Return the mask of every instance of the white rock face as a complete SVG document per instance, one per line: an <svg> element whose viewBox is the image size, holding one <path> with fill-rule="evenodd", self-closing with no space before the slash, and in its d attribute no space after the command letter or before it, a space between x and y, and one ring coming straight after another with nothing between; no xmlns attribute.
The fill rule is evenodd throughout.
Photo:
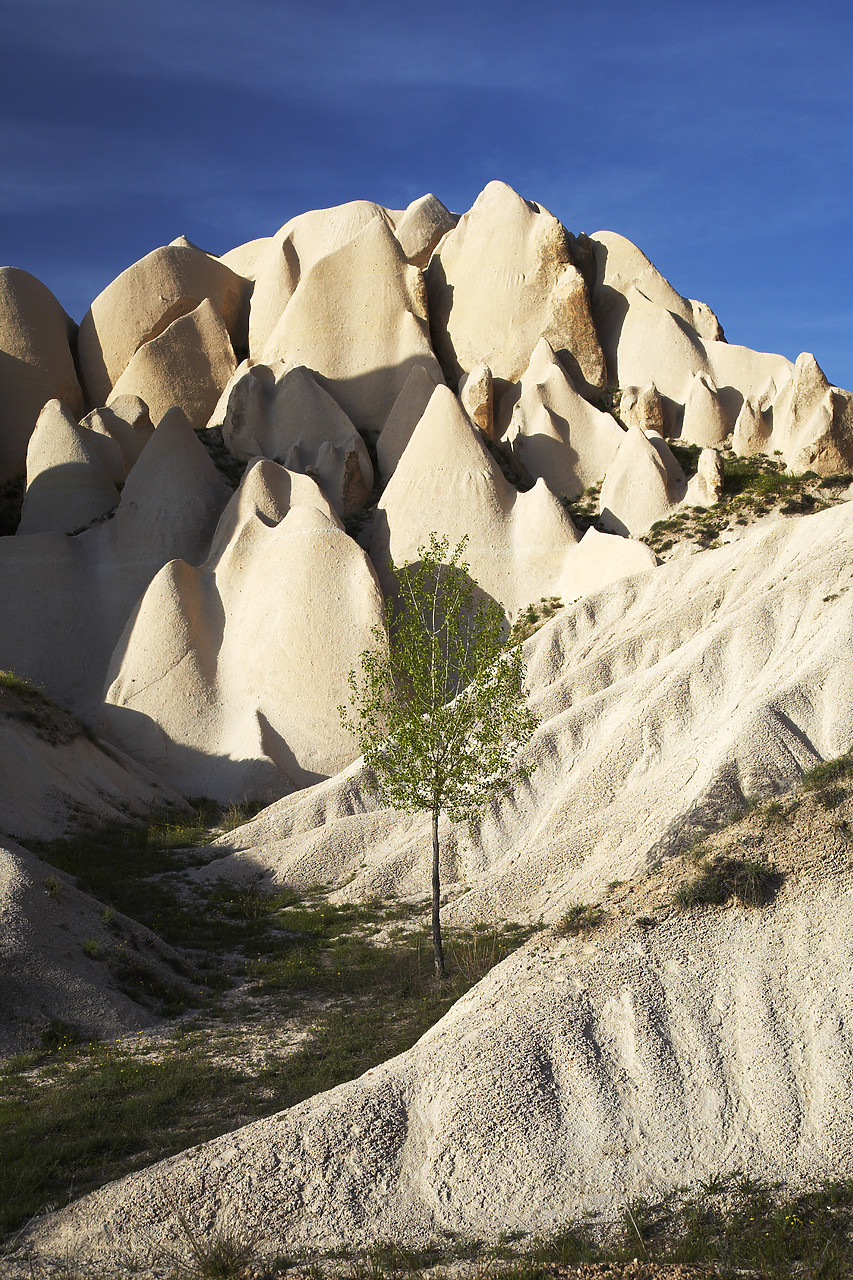
<svg viewBox="0 0 853 1280"><path fill-rule="evenodd" d="M697 472L688 483L684 503L689 506L711 507L721 500L724 486L724 470L722 460L718 452L710 447L702 450L698 460Z"/></svg>
<svg viewBox="0 0 853 1280"><path fill-rule="evenodd" d="M27 461L27 483L18 535L46 532L71 533L85 527L114 508L119 502L119 493L111 476L110 460L104 437L78 424L59 400L51 400L42 410L28 446Z"/></svg>
<svg viewBox="0 0 853 1280"><path fill-rule="evenodd" d="M221 416L223 439L230 452L238 459L272 458L287 468L314 476L339 516L345 518L360 510L369 498L373 487L373 468L367 448L349 418L310 371L300 366L291 369L279 361L273 368L263 365L241 365L223 396L224 406Z"/></svg>
<svg viewBox="0 0 853 1280"><path fill-rule="evenodd" d="M72 538L55 532L0 539L0 663L0 669L10 669L44 687L49 695L91 724L98 715L110 656L130 614L149 582L165 563L179 557L198 564L206 557L217 521L229 496L214 466L179 409L165 415L128 476L114 517Z"/></svg>
<svg viewBox="0 0 853 1280"><path fill-rule="evenodd" d="M586 286L571 257L565 230L551 214L521 197L502 182L490 182L435 253L426 273L435 350L452 383L483 360L497 378L515 382L522 374L539 339L545 336L561 355L578 386L603 387L605 376L604 360L590 313Z"/></svg>
<svg viewBox="0 0 853 1280"><path fill-rule="evenodd" d="M599 507L602 522L609 531L639 537L656 522L667 518L675 507L685 499L687 482L680 465L663 438L654 432L645 433L637 426L631 426L623 436L618 452L606 475L601 489Z"/></svg>
<svg viewBox="0 0 853 1280"><path fill-rule="evenodd" d="M818 760L833 758L853 746L853 701L846 658L853 615L849 562L853 556L853 522L849 503L817 515L763 524L735 543L624 579L562 611L524 644L532 703L542 722L524 757L537 764L529 784L509 802L496 805L472 843L466 831L443 828L443 883L452 899L446 918L461 922L500 917L557 920L573 902L597 900L612 879L627 879L677 850L748 797L788 790ZM265 867L277 883L313 885L332 867L347 900L416 892L428 884L431 851L428 818L409 818L384 809L363 790L357 769L268 810L234 836L208 874L238 880Z"/></svg>
<svg viewBox="0 0 853 1280"><path fill-rule="evenodd" d="M265 345L262 358L265 363L279 360L312 368L360 431L379 433L412 368L418 364L435 371L435 381L441 378L430 346L425 293L421 272L409 265L385 218L376 216L351 242L322 258L302 276L282 316Z"/></svg>
<svg viewBox="0 0 853 1280"><path fill-rule="evenodd" d="M853 397L847 392L831 387L812 354L803 352L798 358L790 382L783 387L773 403L773 447L780 449L789 468L798 473L810 470L822 475L846 470L853 455Z"/></svg>
<svg viewBox="0 0 853 1280"><path fill-rule="evenodd" d="M460 402L474 425L490 440L494 436L494 396L492 371L487 364L481 362L461 378L458 391Z"/></svg>
<svg viewBox="0 0 853 1280"><path fill-rule="evenodd" d="M713 340L722 339L722 331L716 316L706 304L681 297L640 249L624 237L610 231L599 231L590 239L596 265L595 314L608 362L615 358L619 337L620 311L625 310L622 300L632 288L637 288L651 302L663 308L680 319L701 337Z"/></svg>
<svg viewBox="0 0 853 1280"><path fill-rule="evenodd" d="M92 411L83 418L79 424L102 437L101 445L111 476L117 483L124 481L153 433L153 427L147 405L137 395L113 396L109 409L105 407Z"/></svg>
<svg viewBox="0 0 853 1280"><path fill-rule="evenodd" d="M552 592L567 550L577 542L577 532L556 498L542 485L527 493L519 493L501 474L456 398L448 389L439 385L435 390L380 500L370 535L369 552L386 591L393 585L386 566L391 559L400 566L414 560L418 547L427 543L432 529L446 533L454 547L467 532L470 538L464 553L474 580L512 616L522 606Z"/></svg>
<svg viewBox="0 0 853 1280"><path fill-rule="evenodd" d="M754 456L765 452L772 431L766 424L759 400L753 396L745 396L734 427L732 442L732 449L739 456Z"/></svg>
<svg viewBox="0 0 853 1280"><path fill-rule="evenodd" d="M348 700L347 677L371 642L371 629L382 622L383 600L366 555L349 539L313 482L264 459L251 467L222 517L208 560L199 569L175 559L154 578L119 640L108 675L102 732L160 776L171 780L188 794L203 794L226 800L235 794L270 799L336 772L352 758L352 739L339 723L338 706Z"/></svg>
<svg viewBox="0 0 853 1280"><path fill-rule="evenodd" d="M433 251L444 235L456 226L458 218L449 212L439 199L430 193L412 202L397 221L395 227L395 234L409 263L419 268L426 268Z"/></svg>
<svg viewBox="0 0 853 1280"><path fill-rule="evenodd" d="M452 547L468 534L464 557L470 565L472 578L513 617L525 605L551 595L572 599L578 594L573 566L579 552L577 531L560 502L542 479L528 492L520 492L506 480L450 389L439 385L434 392L378 504L366 543L384 590L393 591L393 581L387 569L389 559L400 565L411 562L436 528L447 535ZM605 580L638 570L636 545L607 537L594 555ZM588 581L592 543L577 560L578 580ZM644 568L656 563L653 555L645 548L639 553Z"/></svg>
<svg viewBox="0 0 853 1280"><path fill-rule="evenodd" d="M543 478L554 493L574 498L590 485L600 481L615 457L625 437L625 433L611 415L595 408L579 395L547 340L543 338L539 342L520 381L520 392L505 439L519 468L532 479Z"/></svg>
<svg viewBox="0 0 853 1280"><path fill-rule="evenodd" d="M160 333L140 346L116 381L107 401L108 406L128 395L139 396L147 406L156 425L172 407L179 407L195 429L206 425L223 389L236 369L236 359L225 324L209 300L205 299L194 310L176 319Z"/></svg>
<svg viewBox="0 0 853 1280"><path fill-rule="evenodd" d="M21 518L17 532L21 535L44 532L79 532L114 509L119 501L119 489L153 432L146 405L137 396L119 397L115 407L92 411L78 424L59 400L50 401L44 406L28 445L26 487Z"/></svg>
<svg viewBox="0 0 853 1280"><path fill-rule="evenodd" d="M342 248L349 243L377 217L389 222L387 212L380 206L368 201L355 201L328 209L309 211L290 220L273 236L269 238L266 249L257 253L252 264L255 285L252 296L249 323L249 351L253 359L261 359L270 337L278 324L301 278L322 258Z"/></svg>
<svg viewBox="0 0 853 1280"><path fill-rule="evenodd" d="M117 381L141 347L160 336L176 320L195 311L206 298L224 324L236 348L244 347L248 338L242 328L249 283L218 260L183 240L155 250L127 269L96 298L80 325L77 344L79 360L89 407L104 406Z"/></svg>
<svg viewBox="0 0 853 1280"><path fill-rule="evenodd" d="M0 267L0 485L23 474L28 442L42 408L51 399L59 399L76 418L82 413L83 403L70 346L76 328L53 294L38 280L27 272L11 267Z"/></svg>
<svg viewBox="0 0 853 1280"><path fill-rule="evenodd" d="M596 268L593 311L612 382L621 386L654 384L662 396L664 432L706 446L717 447L735 423L746 397L754 400L773 427L773 440L757 450L758 438L753 432L746 447L751 453L779 451L793 470L817 469L822 475L839 468L839 458L853 458L853 442L848 425L849 405L846 394L825 385L817 395L817 381L807 375L804 402L812 405L811 412L792 410L792 401L802 397L794 391L796 368L786 358L725 342L719 322L707 306L679 296L635 246L611 232L599 232L592 239ZM794 444L798 426L802 426L801 444Z"/></svg>
<svg viewBox="0 0 853 1280"><path fill-rule="evenodd" d="M254 284L261 269L261 265L271 245L272 237L268 236L257 238L238 246L219 256L219 261L240 276Z"/></svg>
<svg viewBox="0 0 853 1280"><path fill-rule="evenodd" d="M437 370L416 364L410 372L388 416L376 442L377 456L381 475L386 481L392 475L417 425L424 413L437 385L443 384L440 374Z"/></svg>
<svg viewBox="0 0 853 1280"><path fill-rule="evenodd" d="M664 416L661 398L655 385L651 383L644 387L627 386L622 391L620 401L620 416L626 427L637 426L646 433L652 431L662 435L664 431Z"/></svg>
<svg viewBox="0 0 853 1280"><path fill-rule="evenodd" d="M683 421L680 439L686 443L698 444L704 448L717 448L723 444L731 428L720 403L717 388L708 374L697 373L693 379L688 392L684 408Z"/></svg>

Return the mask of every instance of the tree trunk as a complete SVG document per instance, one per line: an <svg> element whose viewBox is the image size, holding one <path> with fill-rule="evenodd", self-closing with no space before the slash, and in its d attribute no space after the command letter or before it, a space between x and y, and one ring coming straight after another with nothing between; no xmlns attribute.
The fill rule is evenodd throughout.
<svg viewBox="0 0 853 1280"><path fill-rule="evenodd" d="M432 885L432 932L436 978L440 981L445 977L445 966L440 923L440 882L439 859L438 822L439 815L437 810L433 810L432 817L433 864Z"/></svg>

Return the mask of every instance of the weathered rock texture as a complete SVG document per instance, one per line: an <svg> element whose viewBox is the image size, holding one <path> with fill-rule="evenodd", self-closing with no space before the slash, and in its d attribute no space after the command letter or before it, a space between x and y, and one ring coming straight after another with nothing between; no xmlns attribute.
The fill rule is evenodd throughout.
<svg viewBox="0 0 853 1280"><path fill-rule="evenodd" d="M28 676L121 748L111 757L58 715L54 742L0 715L0 827L51 835L67 804L139 805L174 787L227 799L257 796L277 801L216 849L196 879L335 886L338 901L421 893L429 881L431 845L425 817L386 810L371 790L336 711L395 584L387 562L410 563L433 532L466 545L472 575L510 618L545 595L567 605L525 645L530 699L542 723L523 754L533 773L471 831L441 826L446 921L558 921L573 903L601 900L617 880L665 886L679 851L748 798L790 791L804 771L853 747L853 521L849 502L815 516L769 521L728 546L661 565L637 537L678 508L718 502L730 453L779 455L790 468L828 474L853 469L853 397L830 385L811 354L795 361L728 344L709 306L680 296L636 247L610 232L579 236L501 183L491 183L459 220L431 194L397 211L365 201L299 215L276 232L215 259L181 239L132 265L94 301L76 340L89 414L71 365L70 323L50 293L22 271L0 274L0 480L28 469L20 532L0 540L0 667ZM587 1209L607 1211L737 1168L791 1184L848 1173L853 1152L851 998L853 915L846 836L813 811L778 899L761 913L739 909L678 917L661 896L657 928L643 930L627 904L598 933L569 943L543 934L481 983L408 1053L327 1094L136 1174L27 1229L35 1263L93 1257L106 1270L129 1241L172 1247L175 1207L201 1236L236 1224L269 1250L431 1242L447 1232L492 1239L499 1231L546 1232ZM6 993L36 1014L16 1027L0 999L0 1048L19 1045L76 998L83 1023L109 1033L136 1020L79 941L100 936L93 906L61 879L55 901L40 863L8 840L0 851L0 956ZM667 439L702 448L689 481ZM599 485L599 525L580 536L566 505L589 520Z"/></svg>
<svg viewBox="0 0 853 1280"><path fill-rule="evenodd" d="M181 408L194 428L205 427L223 389L236 368L234 353L225 323L208 299L203 299L195 309L177 318L161 332L141 345L117 379L107 401L108 405L128 395L138 396L147 406L156 425L171 407Z"/></svg>
<svg viewBox="0 0 853 1280"><path fill-rule="evenodd" d="M52 295L27 273L4 268L0 293L0 471L20 471L30 435L24 503L16 541L0 547L0 662L44 681L50 693L95 721L111 684L108 719L123 742L132 740L167 773L178 758L195 761L181 776L198 780L206 759L217 760L217 789L257 767L259 794L334 770L346 756L324 717L306 720L294 763L285 768L260 737L251 681L261 676L284 691L302 682L294 647L256 619L251 678L235 664L204 680L205 704L243 705L232 730L177 709L184 696L139 698L165 632L183 627L190 580L207 600L229 557L220 535L215 570L207 558L229 491L185 425L201 431L232 492L243 465L264 458L320 486L308 521L332 520L328 537L295 535L296 516L278 509L262 518L246 560L289 592L287 609L302 619L310 652L328 656L323 677L339 688L354 654L333 641L337 630L361 637L365 617L337 614L334 629L291 593L308 589L294 563L309 545L348 547L336 519L366 547L384 594L394 589L387 562L410 560L434 531L456 543L466 534L472 573L510 618L543 595L570 601L656 561L636 539L682 506L714 505L723 494L725 451L781 456L791 467L825 473L853 468L853 399L828 383L812 355L796 361L728 345L710 307L679 295L634 244L613 233L572 235L545 209L493 181L460 219L430 193L398 211L365 200L297 215L276 231L215 258L181 237L129 267L94 300L75 341L90 411L85 418L69 345L75 329ZM216 608L233 612L242 588L235 568L218 607L210 604L188 646L217 654ZM580 539L564 503L599 488L599 526ZM705 449L689 484L665 437ZM147 621L126 656L118 642L138 608Z"/></svg>
<svg viewBox="0 0 853 1280"><path fill-rule="evenodd" d="M77 719L34 691L24 694L0 684L0 833L24 840L47 840L63 836L74 815L93 821L126 821L128 813L145 814L155 807L182 803L179 795L123 753L88 736Z"/></svg>
<svg viewBox="0 0 853 1280"><path fill-rule="evenodd" d="M312 481L264 460L253 465L223 514L208 559L198 569L177 558L163 568L152 581L119 640L107 678L103 731L134 757L187 792L226 800L235 795L275 796L336 772L352 758L352 740L340 725L338 706L347 699L347 676L371 641L371 629L382 622L382 598L367 556L344 533L337 518Z"/></svg>
<svg viewBox="0 0 853 1280"><path fill-rule="evenodd" d="M315 370L326 387L360 430L378 433L413 366L420 364L431 370L437 363L430 347L426 295L420 271L409 265L385 218L376 215L353 240L318 261L302 275L284 311L265 344L261 358L267 363L277 358Z"/></svg>
<svg viewBox="0 0 853 1280"><path fill-rule="evenodd" d="M45 532L0 539L0 588L5 606L0 613L0 668L12 670L44 687L51 696L91 723L102 705L104 682L113 649L142 592L164 564L177 557L199 564L209 553L210 541L228 494L210 459L179 409L165 415L131 470L113 517L72 538L63 533Z"/></svg>
<svg viewBox="0 0 853 1280"><path fill-rule="evenodd" d="M283 1239L291 1249L365 1248L381 1240L417 1247L451 1236L486 1241L503 1232L544 1236L587 1214L622 1217L625 1205L746 1169L752 1178L804 1188L816 1176L845 1177L853 1157L853 1041L848 1016L853 993L853 890L838 854L799 872L774 905L759 911L732 907L641 927L630 917L579 940L537 939L494 970L409 1051L353 1081L97 1191L27 1232L26 1242L41 1261L73 1254L102 1262L135 1241L138 1259L182 1247L177 1212L196 1234L236 1231L251 1237L259 1256L280 1254Z"/></svg>
<svg viewBox="0 0 853 1280"><path fill-rule="evenodd" d="M402 565L413 561L435 527L446 533L455 547L467 533L465 553L473 577L485 593L499 602L509 616L543 596L558 595L567 599L575 598L573 571L580 536L557 498L542 479L528 492L519 492L503 475L451 390L439 385L434 392L385 489L366 537L369 551L386 592L394 590L388 562ZM653 564L649 551L620 539L602 537L595 550L602 582Z"/></svg>
<svg viewBox="0 0 853 1280"><path fill-rule="evenodd" d="M259 364L242 364L224 393L211 423L221 426L225 445L236 458L247 460L257 457L272 458L289 469L313 475L340 516L345 518L361 510L372 493L374 473L367 447L345 412L308 369L276 362L273 367Z"/></svg>
<svg viewBox="0 0 853 1280"><path fill-rule="evenodd" d="M158 1021L157 1016L122 990L122 964L130 948L136 966L146 965L152 981L175 983L175 966L184 967L181 957L147 928L115 912L108 927L103 920L103 904L77 889L70 879L10 839L0 836L0 971L3 981L3 1000L0 1004L0 1053L11 1053L38 1045L40 1033L59 1021L84 1039L108 1039Z"/></svg>
<svg viewBox="0 0 853 1280"><path fill-rule="evenodd" d="M846 659L853 622L853 520L847 503L821 514L762 525L734 544L624 579L562 611L525 644L532 703L543 723L525 753L536 768L527 786L489 813L473 842L464 829L446 833L443 882L454 895L447 918L468 921L504 916L555 919L574 901L595 899L613 879L628 879L672 852L748 797L790 789L804 770L853 746L853 688ZM210 874L243 877L264 870L280 883L313 885L321 876L354 877L345 895L383 898L428 884L429 843L428 818L400 818L362 790L357 765L351 772L271 808L228 842L243 850L220 860Z"/></svg>
<svg viewBox="0 0 853 1280"><path fill-rule="evenodd" d="M586 283L573 262L565 229L549 212L522 198L503 183L492 181L441 244L430 263L427 275L433 336L437 354L452 384L481 361L485 361L496 377L513 382L520 377L539 338L546 337L554 348L564 353L571 374L583 385L603 387L606 367L589 309Z"/></svg>
<svg viewBox="0 0 853 1280"><path fill-rule="evenodd" d="M0 270L0 484L23 474L28 441L43 406L49 399L58 398L76 418L82 413L83 403L70 345L76 328L53 294L37 279L25 271L3 266Z"/></svg>
<svg viewBox="0 0 853 1280"><path fill-rule="evenodd" d="M140 348L165 332L174 321L195 311L206 298L223 321L237 349L246 346L247 336L240 328L245 311L244 300L250 284L221 262L182 239L152 252L123 272L94 301L80 325L77 341L78 357L88 402L92 408L105 404L111 391Z"/></svg>

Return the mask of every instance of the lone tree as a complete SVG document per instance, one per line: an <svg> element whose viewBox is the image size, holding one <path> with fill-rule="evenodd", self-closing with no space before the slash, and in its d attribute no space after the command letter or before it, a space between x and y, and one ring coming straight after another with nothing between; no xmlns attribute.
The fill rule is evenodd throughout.
<svg viewBox="0 0 853 1280"><path fill-rule="evenodd" d="M462 559L466 538L448 555L449 540L432 535L428 546L418 548L418 561L400 568L390 565L398 581L398 597L386 605L385 626L372 629L376 646L361 653L361 673L350 672L351 712L340 706L341 721L357 739L382 800L397 809L429 812L432 826L432 933L437 978L444 978L445 968L440 922L439 815L443 811L452 822L472 822L497 795L508 792L517 781L529 777L533 766L516 760L518 749L530 739L538 720L526 703L523 686L524 668L519 645L505 646L503 612L495 602L483 600Z"/></svg>

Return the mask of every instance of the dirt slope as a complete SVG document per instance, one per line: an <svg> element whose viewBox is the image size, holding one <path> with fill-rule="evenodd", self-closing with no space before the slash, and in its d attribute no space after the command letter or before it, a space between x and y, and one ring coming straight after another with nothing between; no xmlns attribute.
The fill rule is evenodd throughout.
<svg viewBox="0 0 853 1280"><path fill-rule="evenodd" d="M443 886L451 897L447 919L468 922L505 917L554 920L576 899L594 900L613 879L628 879L654 865L752 796L788 792L806 769L849 748L853 721L853 671L849 659L853 619L853 505L846 503L818 515L766 523L737 542L620 582L565 609L525 644L533 703L542 725L526 751L538 766L526 788L490 812L473 842L464 829L444 832ZM263 872L275 882L340 884L342 896L357 898L420 891L429 884L430 845L426 820L384 810L364 788L358 765L333 779L276 803L227 839L231 852L199 874L243 878Z"/></svg>
<svg viewBox="0 0 853 1280"><path fill-rule="evenodd" d="M490 974L412 1049L357 1080L102 1189L34 1228L26 1241L42 1262L71 1248L76 1257L106 1259L133 1248L152 1257L177 1240L176 1210L203 1234L235 1224L257 1235L259 1252L363 1246L377 1239L413 1244L440 1239L447 1231L492 1240L501 1231L543 1232L585 1213L619 1214L625 1202L741 1169L792 1186L848 1171L853 1157L853 1022L853 888L849 826L853 804L844 789L801 796L786 812L755 812L709 842L709 853L772 855L778 875L775 900L758 909L729 904L684 910L672 905L674 888L697 874L693 864L676 858L651 876L612 890L598 926L572 937L546 930Z"/></svg>

